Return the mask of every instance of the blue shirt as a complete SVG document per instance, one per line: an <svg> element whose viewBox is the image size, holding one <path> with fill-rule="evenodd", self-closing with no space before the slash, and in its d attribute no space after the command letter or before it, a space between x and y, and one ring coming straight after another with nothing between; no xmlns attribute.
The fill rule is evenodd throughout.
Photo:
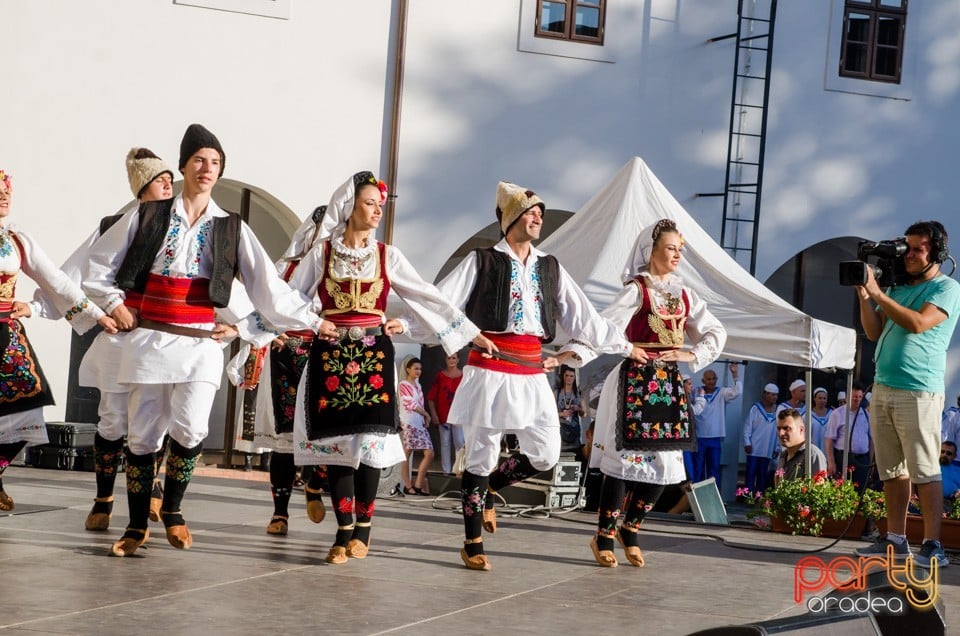
<svg viewBox="0 0 960 636"><path fill-rule="evenodd" d="M876 348L875 359L876 367L875 382L897 389L945 393L944 381L947 352L960 310L960 283L942 274L919 285L894 287L888 290L889 297L906 308L917 311L926 303L933 304L946 314L947 318L936 326L918 334L911 334L887 317Z"/></svg>
<svg viewBox="0 0 960 636"><path fill-rule="evenodd" d="M960 489L960 466L954 463L945 466L941 466L941 470L943 493L944 499L952 498L953 494Z"/></svg>

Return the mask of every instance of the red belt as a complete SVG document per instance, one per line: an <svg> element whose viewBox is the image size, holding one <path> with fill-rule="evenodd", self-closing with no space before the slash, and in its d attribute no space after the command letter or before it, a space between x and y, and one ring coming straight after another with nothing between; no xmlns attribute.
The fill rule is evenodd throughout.
<svg viewBox="0 0 960 636"><path fill-rule="evenodd" d="M521 375L534 375L543 373L542 362L542 343L538 336L483 332L483 334L495 344L500 351L491 358L485 357L479 349L471 349L468 356L467 364L481 368L506 373Z"/></svg>

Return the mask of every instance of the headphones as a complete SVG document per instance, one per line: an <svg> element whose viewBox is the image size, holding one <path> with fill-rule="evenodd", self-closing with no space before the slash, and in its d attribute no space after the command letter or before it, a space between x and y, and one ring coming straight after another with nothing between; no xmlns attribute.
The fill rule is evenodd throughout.
<svg viewBox="0 0 960 636"><path fill-rule="evenodd" d="M931 231L931 251L930 253L931 261L939 264L949 259L950 255L948 247L948 239L942 224L937 221L929 221L927 223Z"/></svg>

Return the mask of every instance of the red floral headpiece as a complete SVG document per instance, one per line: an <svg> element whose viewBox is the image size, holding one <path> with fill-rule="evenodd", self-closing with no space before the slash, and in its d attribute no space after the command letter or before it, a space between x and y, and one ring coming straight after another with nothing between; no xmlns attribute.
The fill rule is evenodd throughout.
<svg viewBox="0 0 960 636"><path fill-rule="evenodd" d="M12 191L12 178L10 174L5 172L3 169L0 169L0 181L3 181L8 191Z"/></svg>
<svg viewBox="0 0 960 636"><path fill-rule="evenodd" d="M381 205L385 204L387 200L388 190L386 183L379 179L376 183L381 195L380 200Z"/></svg>

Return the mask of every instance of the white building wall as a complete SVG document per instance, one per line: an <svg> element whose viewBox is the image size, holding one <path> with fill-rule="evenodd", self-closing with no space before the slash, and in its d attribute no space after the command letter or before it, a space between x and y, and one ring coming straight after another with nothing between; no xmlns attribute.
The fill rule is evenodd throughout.
<svg viewBox="0 0 960 636"><path fill-rule="evenodd" d="M6 62L0 165L16 175L15 221L36 234L54 260L62 260L102 217L129 201L122 161L130 145L147 145L174 164L182 131L191 121L203 122L220 137L227 152L226 177L263 189L303 218L352 171L384 167L393 50L390 28L398 0L355 0L345 3L290 0L289 20L177 5L169 0L5 1L0 54ZM609 3L605 47L577 45L559 55L532 53L527 23L535 1L410 0L394 241L429 280L464 239L493 220L495 181L509 179L536 190L554 208L577 210L629 157L640 154L677 198L717 240L720 235L721 199L695 196L723 189L734 43L704 41L736 30L736 2L707 0L621 0ZM836 73L829 60L831 41L840 38L836 0L779 2L757 276L763 279L798 250L835 235L892 238L916 218L939 217L957 237L960 229L950 187L959 132L955 114L958 110L960 4L911 0L903 100L824 90ZM29 327L60 403L50 414L55 419L65 400L67 327L33 320ZM960 388L960 356L952 355L948 378L948 403Z"/></svg>

